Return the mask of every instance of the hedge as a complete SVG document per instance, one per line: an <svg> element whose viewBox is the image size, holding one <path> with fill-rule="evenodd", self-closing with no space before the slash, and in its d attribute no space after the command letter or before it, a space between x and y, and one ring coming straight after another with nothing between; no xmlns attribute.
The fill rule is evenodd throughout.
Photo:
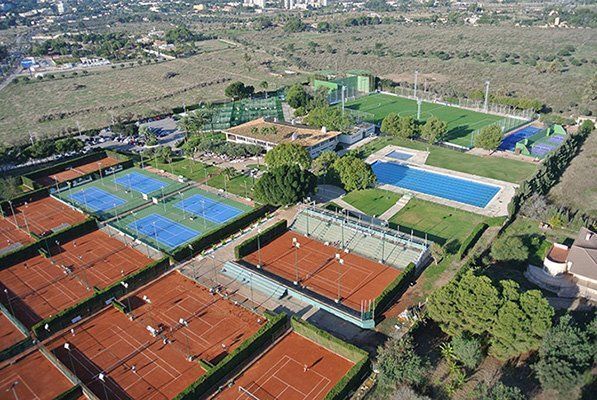
<svg viewBox="0 0 597 400"><path fill-rule="evenodd" d="M237 348L221 360L217 365L210 369L196 381L194 382L174 398L175 400L190 399L195 399L207 393L212 392L223 379L246 361L252 359L260 349L274 341L281 331L286 329L288 325L288 320L284 313L275 314L267 313L268 322L259 329L255 334L246 340Z"/></svg>
<svg viewBox="0 0 597 400"><path fill-rule="evenodd" d="M235 258L238 260L258 250L258 244L262 247L266 245L287 231L287 220L281 220L264 230L260 233L242 242L242 243L235 247ZM259 243L257 242L259 237Z"/></svg>
<svg viewBox="0 0 597 400"><path fill-rule="evenodd" d="M412 281L414 277L416 270L415 264L411 262L407 266L402 272L374 301L375 310L378 315L382 311L388 306L390 302L403 292Z"/></svg>
<svg viewBox="0 0 597 400"><path fill-rule="evenodd" d="M226 238L250 225L256 220L264 216L276 208L269 206L261 206L235 219L234 220L218 229L211 232L190 243L183 246L171 253L172 258L176 261L181 261L197 254L214 244Z"/></svg>
<svg viewBox="0 0 597 400"><path fill-rule="evenodd" d="M295 332L336 353L346 358L355 363L355 364L348 372L327 394L325 400L338 400L347 398L350 392L356 390L362 381L364 376L370 372L370 363L367 352L351 344L345 342L329 333L293 316L291 320L291 325Z"/></svg>
<svg viewBox="0 0 597 400"><path fill-rule="evenodd" d="M122 280L128 282L129 288L124 288L119 280L101 291L58 313L57 314L39 322L32 327L32 331L38 340L42 340L50 336L54 333L65 328L73 323L72 320L77 317L83 318L92 314L105 307L110 299L117 298L132 291L157 277L169 269L170 265L169 259L165 257L148 265L145 267L127 276ZM45 324L49 324L49 330L45 329Z"/></svg>
<svg viewBox="0 0 597 400"><path fill-rule="evenodd" d="M97 223L95 219L89 218L84 221L76 225L74 225L61 231L56 232L37 241L0 256L0 269L8 268L13 265L24 261L30 258L37 256L42 248L55 245L55 241L64 242L79 237L84 234L88 233L97 229Z"/></svg>
<svg viewBox="0 0 597 400"><path fill-rule="evenodd" d="M462 243L457 254L458 258L461 259L467 254L468 250L473 247L488 227L489 227L487 223L482 222L476 225L472 231Z"/></svg>
<svg viewBox="0 0 597 400"><path fill-rule="evenodd" d="M35 342L32 338L28 336L28 337L1 351L0 352L0 362L4 361L20 353L33 346Z"/></svg>
<svg viewBox="0 0 597 400"><path fill-rule="evenodd" d="M78 385L76 385L62 393L53 399L56 400L76 400L82 398L83 394L83 392L82 388Z"/></svg>

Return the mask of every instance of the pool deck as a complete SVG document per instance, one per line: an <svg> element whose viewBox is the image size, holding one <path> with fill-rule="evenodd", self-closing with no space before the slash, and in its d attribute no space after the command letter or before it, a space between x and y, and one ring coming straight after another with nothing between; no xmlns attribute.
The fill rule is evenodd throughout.
<svg viewBox="0 0 597 400"><path fill-rule="evenodd" d="M372 164L377 161L391 162L419 168L432 172L469 180L474 182L483 183L499 187L499 191L487 205L482 208L443 198L405 189L389 184L382 184L377 187L402 194L409 193L416 197L429 201L482 215L493 217L504 216L508 215L508 205L514 195L518 185L513 183L493 179L437 167L425 164L429 152L421 151L391 145L383 148L371 155L366 160L367 163ZM392 151L396 151L413 154L413 157L406 161L399 161L386 155Z"/></svg>

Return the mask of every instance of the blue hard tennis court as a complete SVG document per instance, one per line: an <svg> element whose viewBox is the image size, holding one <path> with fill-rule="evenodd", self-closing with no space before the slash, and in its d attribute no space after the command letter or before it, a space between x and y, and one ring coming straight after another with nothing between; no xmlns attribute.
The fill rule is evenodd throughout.
<svg viewBox="0 0 597 400"><path fill-rule="evenodd" d="M81 190L68 196L78 203L84 205L89 210L94 212L110 210L127 202L125 200L101 189L92 186Z"/></svg>
<svg viewBox="0 0 597 400"><path fill-rule="evenodd" d="M378 161L372 164L372 169L379 182L414 191L483 208L488 204L499 191L499 187L469 180L455 177L411 167L405 165L392 162L384 162Z"/></svg>
<svg viewBox="0 0 597 400"><path fill-rule="evenodd" d="M114 182L130 190L133 190L145 194L149 194L158 190L168 185L167 184L157 179L152 178L138 172L132 172L114 179Z"/></svg>
<svg viewBox="0 0 597 400"><path fill-rule="evenodd" d="M178 208L186 212L190 212L196 215L204 218L216 223L221 224L243 213L242 211L232 206L198 194L193 195L175 204L174 207Z"/></svg>
<svg viewBox="0 0 597 400"><path fill-rule="evenodd" d="M165 247L172 249L186 243L200 235L200 232L194 230L158 214L151 214L127 225L128 228L145 236L151 238L152 241L156 241Z"/></svg>
<svg viewBox="0 0 597 400"><path fill-rule="evenodd" d="M497 150L508 151L514 151L516 143L522 140L530 137L541 131L543 129L533 126L527 126L517 131L512 133L504 138Z"/></svg>
<svg viewBox="0 0 597 400"><path fill-rule="evenodd" d="M412 158L413 154L408 153L394 150L389 153L385 156L398 160L405 161L411 158Z"/></svg>

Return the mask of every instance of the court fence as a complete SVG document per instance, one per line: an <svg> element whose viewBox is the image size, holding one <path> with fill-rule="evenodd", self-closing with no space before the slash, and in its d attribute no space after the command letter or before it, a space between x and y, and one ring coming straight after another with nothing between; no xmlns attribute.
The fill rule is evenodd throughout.
<svg viewBox="0 0 597 400"><path fill-rule="evenodd" d="M180 400L195 399L199 398L203 395L214 391L218 386L230 373L249 362L268 346L275 342L288 328L288 321L287 317L284 313L274 314L268 311L265 314L267 321L256 333L246 340L237 348L226 356L216 365L212 368L208 368L204 374L173 399ZM201 363L204 368L209 365Z"/></svg>
<svg viewBox="0 0 597 400"><path fill-rule="evenodd" d="M122 279L103 289L96 291L93 295L62 311L35 324L31 329L35 337L40 341L45 339L57 332L98 311L111 304L113 300L127 294L158 277L169 270L171 266L170 260L167 256L159 260L154 262L126 276ZM124 287L123 282L128 283L127 288Z"/></svg>
<svg viewBox="0 0 597 400"><path fill-rule="evenodd" d="M10 199L2 201L0 204L0 208L3 216L6 217L13 215L14 208L22 205L26 202L32 202L43 198L49 196L49 190L46 188L40 188L14 197Z"/></svg>
<svg viewBox="0 0 597 400"><path fill-rule="evenodd" d="M25 337L25 338L5 349L0 352L0 362L10 358L22 352L31 347L35 343L30 336L28 331L26 327L0 302L0 311L6 318L10 320L13 324Z"/></svg>
<svg viewBox="0 0 597 400"><path fill-rule="evenodd" d="M236 246L234 250L236 259L239 260L256 251L260 248L270 243L289 229L286 219L279 221L256 235L244 241L240 244Z"/></svg>
<svg viewBox="0 0 597 400"><path fill-rule="evenodd" d="M295 332L309 339L327 349L346 358L355 363L355 364L327 394L324 400L339 400L347 398L349 394L358 388L361 383L370 372L371 368L371 364L367 352L334 336L327 332L305 321L301 320L294 315L291 319L291 326Z"/></svg>

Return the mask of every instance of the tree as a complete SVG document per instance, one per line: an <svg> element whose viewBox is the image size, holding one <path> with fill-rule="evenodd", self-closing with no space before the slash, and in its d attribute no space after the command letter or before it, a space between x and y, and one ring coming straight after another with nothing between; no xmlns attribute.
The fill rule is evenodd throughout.
<svg viewBox="0 0 597 400"><path fill-rule="evenodd" d="M412 340L408 335L400 339L392 338L386 341L384 346L378 348L378 354L376 368L379 372L378 378L381 389L387 391L394 390L396 385L405 384L420 385L423 381L427 366L425 361L415 353Z"/></svg>
<svg viewBox="0 0 597 400"><path fill-rule="evenodd" d="M307 93L302 85L297 83L289 87L286 92L286 101L291 107L296 109L300 107L306 107L311 96Z"/></svg>
<svg viewBox="0 0 597 400"><path fill-rule="evenodd" d="M510 280L502 281L504 302L499 309L494 322L490 327L490 343L489 354L501 360L505 360L533 350L538 349L543 339L551 327L554 311L539 290L532 290L520 293L518 284Z"/></svg>
<svg viewBox="0 0 597 400"><path fill-rule="evenodd" d="M264 80L260 82L259 87L265 92L265 96L267 100L267 90L269 86L268 82Z"/></svg>
<svg viewBox="0 0 597 400"><path fill-rule="evenodd" d="M261 203L282 206L295 204L301 201L314 191L316 180L314 175L309 171L301 168L295 164L293 165L285 165L273 168L267 171L255 185L255 199Z"/></svg>
<svg viewBox="0 0 597 400"><path fill-rule="evenodd" d="M55 143L50 140L40 140L35 142L27 148L27 152L30 157L35 159L36 158L44 158L49 156L55 152Z"/></svg>
<svg viewBox="0 0 597 400"><path fill-rule="evenodd" d="M399 117L396 113L391 113L386 116L382 122L381 131L388 134L404 138L411 138L415 137L418 133L418 128L416 120L411 116Z"/></svg>
<svg viewBox="0 0 597 400"><path fill-rule="evenodd" d="M527 260L529 256L529 250L520 237L516 236L507 236L498 238L492 245L491 250L491 256L497 261L512 261L523 262Z"/></svg>
<svg viewBox="0 0 597 400"><path fill-rule="evenodd" d="M245 86L245 84L241 82L237 81L232 83L226 87L225 91L225 95L230 98L237 100L249 97L253 95L254 91L254 87L249 85Z"/></svg>
<svg viewBox="0 0 597 400"><path fill-rule="evenodd" d="M333 165L333 168L338 175L345 190L350 191L364 189L374 183L376 179L370 165L364 162L363 160L351 155L347 155L336 160Z"/></svg>
<svg viewBox="0 0 597 400"><path fill-rule="evenodd" d="M440 245L438 243L432 242L431 247L430 245L431 256L433 260L436 265L444 258L445 254L445 249Z"/></svg>
<svg viewBox="0 0 597 400"><path fill-rule="evenodd" d="M570 315L565 315L560 318L559 323L550 330L543 340L539 353L539 360L532 368L544 389L554 389L563 394L573 389L583 383L585 375L589 371L596 356L595 338L575 324Z"/></svg>
<svg viewBox="0 0 597 400"><path fill-rule="evenodd" d="M453 337L451 341L452 352L456 360L460 362L464 367L470 370L474 370L479 364L483 358L483 354L480 340L472 336L463 334Z"/></svg>
<svg viewBox="0 0 597 400"><path fill-rule="evenodd" d="M308 169L311 164L311 158L305 147L295 143L281 143L265 154L265 162L269 168L273 168L291 165L297 165L304 169Z"/></svg>
<svg viewBox="0 0 597 400"><path fill-rule="evenodd" d="M491 125L483 128L481 130L474 138L474 143L475 147L478 147L492 152L496 150L499 146L501 142L503 137L502 130L499 126L495 125Z"/></svg>
<svg viewBox="0 0 597 400"><path fill-rule="evenodd" d="M306 124L320 128L325 126L327 130L340 131L347 131L353 124L353 119L347 114L342 113L342 109L326 106L313 108L303 120Z"/></svg>
<svg viewBox="0 0 597 400"><path fill-rule="evenodd" d="M306 24L303 23L300 18L294 16L289 18L284 26L284 31L290 33L300 32L306 29L307 28Z"/></svg>
<svg viewBox="0 0 597 400"><path fill-rule="evenodd" d="M469 271L462 276L460 280L451 282L438 290L430 297L427 308L430 317L437 322L442 330L450 335L455 336L466 332L479 335L485 333L493 323L500 303L499 292L492 284L488 277L475 275Z"/></svg>
<svg viewBox="0 0 597 400"><path fill-rule="evenodd" d="M188 134L195 134L199 133L203 131L206 124L211 123L213 117L214 111L211 109L206 108L190 112L179 120L177 123L178 128L184 131Z"/></svg>
<svg viewBox="0 0 597 400"><path fill-rule="evenodd" d="M426 140L431 144L441 140L442 136L446 133L447 129L447 123L435 117L432 117L426 121L426 122L421 128L421 137Z"/></svg>
<svg viewBox="0 0 597 400"><path fill-rule="evenodd" d="M493 386L491 387L484 383L479 384L475 389L474 398L478 400L526 400L526 398L519 388L507 386L500 382L498 382Z"/></svg>
<svg viewBox="0 0 597 400"><path fill-rule="evenodd" d="M335 172L333 168L334 163L339 158L336 152L330 150L326 150L313 160L312 165L312 169L313 173L317 176L320 181L324 183L333 183L339 181L339 178Z"/></svg>

